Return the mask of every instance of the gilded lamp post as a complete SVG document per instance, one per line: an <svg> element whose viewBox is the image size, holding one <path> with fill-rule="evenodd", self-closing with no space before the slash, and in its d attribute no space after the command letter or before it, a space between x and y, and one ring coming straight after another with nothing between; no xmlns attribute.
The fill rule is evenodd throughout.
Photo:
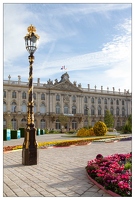
<svg viewBox="0 0 135 200"><path fill-rule="evenodd" d="M37 163L37 159L38 155L37 148L36 133L36 129L34 123L34 114L33 109L34 105L33 98L33 67L34 57L33 55L37 48L39 37L36 33L35 35L36 29L33 25L31 25L26 29L28 30L28 34L24 37L25 41L25 44L26 48L30 55L28 56L29 62L29 80L28 99L28 103L27 108L28 106L27 117L27 127L26 127L24 139L22 153L22 164L25 165L36 165Z"/></svg>

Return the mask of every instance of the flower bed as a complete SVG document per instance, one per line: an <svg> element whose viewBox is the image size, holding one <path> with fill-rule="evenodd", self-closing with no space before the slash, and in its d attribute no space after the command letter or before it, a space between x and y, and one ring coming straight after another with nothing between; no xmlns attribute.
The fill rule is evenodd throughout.
<svg viewBox="0 0 135 200"><path fill-rule="evenodd" d="M86 170L89 177L95 181L96 181L98 186L100 185L107 191L112 191L112 196L116 196L131 197L132 195L132 174L131 169L132 171L132 153L127 153L129 154L115 154L110 156L104 157L100 154L98 154L94 160L88 161L88 163L86 167Z"/></svg>

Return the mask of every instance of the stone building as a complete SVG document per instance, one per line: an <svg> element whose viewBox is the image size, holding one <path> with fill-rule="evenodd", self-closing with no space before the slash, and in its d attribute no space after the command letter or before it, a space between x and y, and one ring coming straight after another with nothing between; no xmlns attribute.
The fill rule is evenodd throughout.
<svg viewBox="0 0 135 200"><path fill-rule="evenodd" d="M75 129L90 125L93 126L96 122L100 120L104 121L105 110L109 110L112 113L115 119L114 128L119 127L124 125L127 118L132 112L132 94L128 91L124 90L124 92L116 91L113 87L113 91L109 91L109 87L104 91L102 85L100 90L95 87L94 89L91 89L89 83L87 88L82 88L81 84L76 85L76 82L70 83L69 75L66 71L61 77L60 82L56 79L54 82L49 79L46 84L40 83L40 78L38 78L37 83L33 83L34 90L33 88L34 113L35 127L42 129L61 129L61 124L59 120L59 115L63 114L69 117L69 121L66 126L66 128ZM26 127L27 119L28 88L28 82L22 82L20 76L18 76L18 81L12 81L9 74L8 80L4 80L3 87L3 110L4 114L3 121L3 128L10 128L17 129L20 127Z"/></svg>

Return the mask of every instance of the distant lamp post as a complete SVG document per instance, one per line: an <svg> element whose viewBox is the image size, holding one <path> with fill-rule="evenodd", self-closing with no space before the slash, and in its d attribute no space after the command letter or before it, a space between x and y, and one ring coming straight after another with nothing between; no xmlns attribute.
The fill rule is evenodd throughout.
<svg viewBox="0 0 135 200"><path fill-rule="evenodd" d="M33 67L32 65L34 61L34 57L33 55L37 48L39 37L36 33L35 35L36 29L33 25L31 25L26 29L28 30L28 34L24 37L25 41L25 44L26 48L30 55L28 56L29 62L29 83L28 98L28 102L27 123L27 127L26 127L24 139L22 153L22 164L25 165L36 165L37 163L37 159L38 155L37 150L36 131L36 129L34 123L34 114L33 109L34 105L33 98Z"/></svg>

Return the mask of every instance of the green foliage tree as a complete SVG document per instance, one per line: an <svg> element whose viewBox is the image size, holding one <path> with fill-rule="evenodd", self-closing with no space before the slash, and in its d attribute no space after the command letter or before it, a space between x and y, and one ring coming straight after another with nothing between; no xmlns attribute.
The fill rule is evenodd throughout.
<svg viewBox="0 0 135 200"><path fill-rule="evenodd" d="M107 128L113 128L114 124L114 118L110 111L108 109L105 113L104 122L106 124Z"/></svg>
<svg viewBox="0 0 135 200"><path fill-rule="evenodd" d="M60 115L59 118L59 120L62 126L66 126L69 121L70 120L68 116L62 115Z"/></svg>
<svg viewBox="0 0 135 200"><path fill-rule="evenodd" d="M129 115L127 120L124 126L123 127L123 132L126 133L132 133L132 115Z"/></svg>

